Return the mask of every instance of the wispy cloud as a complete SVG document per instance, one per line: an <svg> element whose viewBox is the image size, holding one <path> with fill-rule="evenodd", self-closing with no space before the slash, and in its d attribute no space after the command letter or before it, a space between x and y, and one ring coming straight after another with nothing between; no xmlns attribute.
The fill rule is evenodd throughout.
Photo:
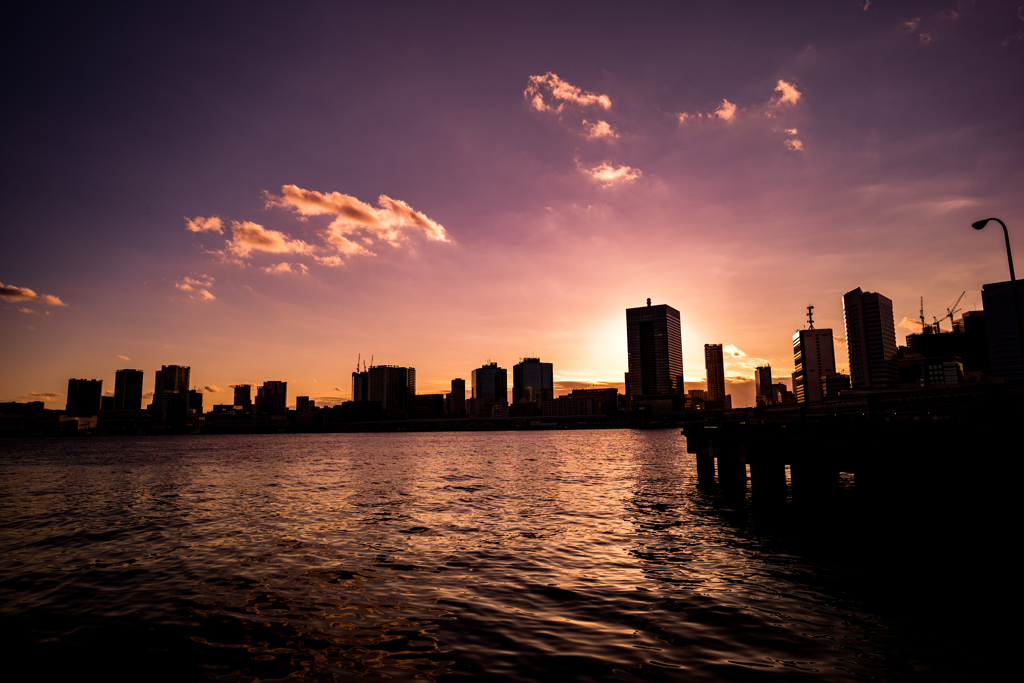
<svg viewBox="0 0 1024 683"><path fill-rule="evenodd" d="M429 240L449 243L444 227L403 201L380 195L378 199L379 208L363 202L354 197L337 192L325 193L300 188L294 185L286 185L281 188L281 196L266 195L268 206L277 206L289 209L304 217L326 215L335 217L326 230L326 242L342 254L349 256L374 254L351 238L359 237L372 245L372 237L384 241L396 248L407 240L411 233L421 233Z"/></svg>
<svg viewBox="0 0 1024 683"><path fill-rule="evenodd" d="M793 151L803 151L803 144L800 140L796 139L789 139L785 140L783 144L789 149Z"/></svg>
<svg viewBox="0 0 1024 683"><path fill-rule="evenodd" d="M184 217L186 222L186 230L196 233L201 232L212 232L223 233L223 221L215 215L207 218L199 217L192 218Z"/></svg>
<svg viewBox="0 0 1024 683"><path fill-rule="evenodd" d="M735 358L747 357L747 354L734 345L730 344L723 347L723 353Z"/></svg>
<svg viewBox="0 0 1024 683"><path fill-rule="evenodd" d="M201 301L212 301L217 299L209 290L215 280L211 276L204 275L194 277L184 277L173 285L178 289L189 293L191 299Z"/></svg>
<svg viewBox="0 0 1024 683"><path fill-rule="evenodd" d="M56 296L52 295L40 295L31 289L0 283L0 298L15 302L30 301L56 306L66 306L68 305Z"/></svg>
<svg viewBox="0 0 1024 683"><path fill-rule="evenodd" d="M335 267L344 265L344 262L339 255L332 255L330 256L314 256L315 261L323 265L331 267Z"/></svg>
<svg viewBox="0 0 1024 683"><path fill-rule="evenodd" d="M920 333L922 330L919 320L914 319L904 316L902 320L898 323L898 327L902 328L912 333Z"/></svg>
<svg viewBox="0 0 1024 683"><path fill-rule="evenodd" d="M302 275L308 274L308 268L306 265L299 263L292 264L285 262L263 268L261 269L269 273L273 273L304 274Z"/></svg>
<svg viewBox="0 0 1024 683"><path fill-rule="evenodd" d="M205 385L201 388L202 392L207 393L220 393L224 391L223 389L215 385Z"/></svg>
<svg viewBox="0 0 1024 683"><path fill-rule="evenodd" d="M313 252L315 248L301 240L294 240L289 238L281 232L269 229L259 224L249 221L233 221L231 225L232 229L232 239L228 243L228 249L238 256L247 257L254 251L259 251L273 253L287 253L308 254Z"/></svg>
<svg viewBox="0 0 1024 683"><path fill-rule="evenodd" d="M588 92L570 84L551 72L541 75L529 76L528 84L523 94L532 108L538 111L560 114L567 105L582 107L594 106L607 110L611 108L612 104L610 99L607 95Z"/></svg>
<svg viewBox="0 0 1024 683"><path fill-rule="evenodd" d="M620 136L608 122L600 120L594 123L590 123L584 118L583 123L585 131L584 135L589 139L612 139L617 138Z"/></svg>
<svg viewBox="0 0 1024 683"><path fill-rule="evenodd" d="M51 400L66 396L65 394L58 392L38 392L32 391L20 397L25 398Z"/></svg>
<svg viewBox="0 0 1024 683"><path fill-rule="evenodd" d="M121 360L125 361L129 361L132 359L124 355L117 355L116 357Z"/></svg>
<svg viewBox="0 0 1024 683"><path fill-rule="evenodd" d="M592 168L580 167L581 171L587 175L593 180L607 187L629 183L634 181L642 176L641 170L625 165L613 166L607 162L604 162Z"/></svg>

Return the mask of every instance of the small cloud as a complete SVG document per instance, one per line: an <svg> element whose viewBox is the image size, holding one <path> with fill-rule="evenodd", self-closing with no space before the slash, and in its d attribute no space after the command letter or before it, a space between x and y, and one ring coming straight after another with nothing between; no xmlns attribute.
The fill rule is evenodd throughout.
<svg viewBox="0 0 1024 683"><path fill-rule="evenodd" d="M570 104L582 107L597 106L606 110L611 109L611 100L607 95L592 93L583 90L564 81L551 71L543 75L529 76L527 87L524 91L524 97L533 109L543 112L561 113L566 105ZM560 100L558 105L548 104L545 100L545 93L551 101Z"/></svg>
<svg viewBox="0 0 1024 683"><path fill-rule="evenodd" d="M780 107L784 105L792 106L799 102L803 94L797 90L795 85L779 79L774 90L780 94L773 98L769 103L769 107L774 108Z"/></svg>
<svg viewBox="0 0 1024 683"><path fill-rule="evenodd" d="M834 344L841 345L846 345L846 339L837 335L833 335L833 340Z"/></svg>
<svg viewBox="0 0 1024 683"><path fill-rule="evenodd" d="M581 167L581 170L591 178L606 187L614 185L625 184L634 181L642 176L642 172L638 169L625 165L613 167L608 162L604 162L590 169L585 169Z"/></svg>
<svg viewBox="0 0 1024 683"><path fill-rule="evenodd" d="M154 394L154 392L150 391L151 392L146 392L143 394L143 398L153 398Z"/></svg>
<svg viewBox="0 0 1024 683"><path fill-rule="evenodd" d="M223 389L214 385L204 385L201 389L202 392L207 393L220 393L224 391Z"/></svg>
<svg viewBox="0 0 1024 683"><path fill-rule="evenodd" d="M184 217L186 222L186 230L196 233L201 232L215 232L223 234L223 221L215 215L208 218L198 217L191 219Z"/></svg>
<svg viewBox="0 0 1024 683"><path fill-rule="evenodd" d="M235 254L242 257L247 257L254 251L260 251L272 253L288 253L307 254L312 252L314 248L310 245L300 240L292 240L280 232L268 229L261 225L250 221L232 221L232 240L228 241L228 249Z"/></svg>
<svg viewBox="0 0 1024 683"><path fill-rule="evenodd" d="M724 121L732 121L736 115L737 105L730 103L727 99L723 99L722 104L715 110L714 115Z"/></svg>
<svg viewBox="0 0 1024 683"><path fill-rule="evenodd" d="M343 390L339 387L335 387L331 390L337 392L339 392Z"/></svg>
<svg viewBox="0 0 1024 683"><path fill-rule="evenodd" d="M16 310L23 313L29 314L33 314L37 312L32 309L25 307L17 307Z"/></svg>
<svg viewBox="0 0 1024 683"><path fill-rule="evenodd" d="M344 265L344 263L340 256L336 255L323 257L317 256L313 257L319 264L331 267L336 267Z"/></svg>
<svg viewBox="0 0 1024 683"><path fill-rule="evenodd" d="M918 40L921 45L927 45L934 40L930 34L924 33L918 35Z"/></svg>
<svg viewBox="0 0 1024 683"><path fill-rule="evenodd" d="M102 395L106 397L111 397L115 396L115 391L106 390L104 391L103 391Z"/></svg>
<svg viewBox="0 0 1024 683"><path fill-rule="evenodd" d="M921 333L922 328L919 320L908 318L910 317L905 317L898 323L898 327L905 329L912 333Z"/></svg>
<svg viewBox="0 0 1024 683"><path fill-rule="evenodd" d="M798 134L798 129L794 128L790 128L792 129L784 129L785 134L790 135L794 135L794 136Z"/></svg>
<svg viewBox="0 0 1024 683"><path fill-rule="evenodd" d="M584 118L583 125L586 131L585 136L589 139L611 139L619 137L618 133L605 121L599 119L596 123L590 124Z"/></svg>
<svg viewBox="0 0 1024 683"><path fill-rule="evenodd" d="M214 280L213 278L205 275L201 275L196 277L185 277L174 284L175 288L189 293L192 299L200 301L214 301L216 298L209 290Z"/></svg>
<svg viewBox="0 0 1024 683"><path fill-rule="evenodd" d="M20 397L25 398L50 400L59 398L65 396L65 394L58 392L36 392L32 391Z"/></svg>
<svg viewBox="0 0 1024 683"><path fill-rule="evenodd" d="M863 11L867 11L871 4L871 0L865 0L864 4L862 6Z"/></svg>
<svg viewBox="0 0 1024 683"><path fill-rule="evenodd" d="M403 201L380 195L378 199L379 209L350 196L338 192L324 193L300 188L294 185L286 185L281 188L282 194L278 197L267 194L267 205L280 207L292 210L304 217L326 215L335 217L326 232L326 241L343 255L375 255L351 238L361 238L366 244L373 244L372 236L397 248L406 240L411 232L420 232L429 240L449 243L444 227Z"/></svg>
<svg viewBox="0 0 1024 683"><path fill-rule="evenodd" d="M269 273L275 273L304 274L302 275L308 274L308 269L306 265L297 263L293 264L284 262L271 266L265 267L261 269Z"/></svg>
<svg viewBox="0 0 1024 683"><path fill-rule="evenodd" d="M803 151L803 143L799 140L793 139L791 140L785 140L784 145L789 149L793 151Z"/></svg>
<svg viewBox="0 0 1024 683"><path fill-rule="evenodd" d="M15 302L22 301L31 301L56 306L68 306L55 295L41 295L30 289L0 283L0 298Z"/></svg>
<svg viewBox="0 0 1024 683"><path fill-rule="evenodd" d="M912 32L916 30L921 21L921 18L914 18L903 22L903 25L907 30Z"/></svg>
<svg viewBox="0 0 1024 683"><path fill-rule="evenodd" d="M735 346L735 345L730 344L723 347L723 352L735 358L746 357L747 355L746 353Z"/></svg>
<svg viewBox="0 0 1024 683"><path fill-rule="evenodd" d="M125 361L129 361L132 360L128 357L124 355L117 355L116 357L121 360Z"/></svg>

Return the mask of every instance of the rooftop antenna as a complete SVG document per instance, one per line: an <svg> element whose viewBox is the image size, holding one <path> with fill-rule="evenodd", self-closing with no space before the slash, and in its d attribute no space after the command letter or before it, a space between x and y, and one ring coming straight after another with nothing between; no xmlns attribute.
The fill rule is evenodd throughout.
<svg viewBox="0 0 1024 683"><path fill-rule="evenodd" d="M651 299L649 298L647 298L646 302L648 307L652 306L651 305Z"/></svg>
<svg viewBox="0 0 1024 683"><path fill-rule="evenodd" d="M920 323L922 327L922 331L927 327L923 306L923 295L920 300Z"/></svg>
<svg viewBox="0 0 1024 683"><path fill-rule="evenodd" d="M814 306L810 304L807 308L808 314L808 319L809 325L808 329L813 329L813 312Z"/></svg>

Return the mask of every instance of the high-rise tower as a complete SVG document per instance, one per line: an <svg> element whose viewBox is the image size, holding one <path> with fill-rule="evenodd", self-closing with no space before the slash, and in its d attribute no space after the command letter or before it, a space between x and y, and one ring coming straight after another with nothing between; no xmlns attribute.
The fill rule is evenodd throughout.
<svg viewBox="0 0 1024 683"><path fill-rule="evenodd" d="M525 397L531 402L537 403L554 398L553 391L553 363L542 363L539 358L523 358L519 363L513 366L513 403L517 403Z"/></svg>
<svg viewBox="0 0 1024 683"><path fill-rule="evenodd" d="M683 373L683 362L681 346L680 312L668 305L652 306L649 298L645 307L626 309L628 357L628 396L649 395L664 395L677 393Z"/></svg>
<svg viewBox="0 0 1024 683"><path fill-rule="evenodd" d="M894 384L898 381L897 351L892 301L879 293L865 292L858 288L843 295L843 302L852 389L874 388Z"/></svg>
<svg viewBox="0 0 1024 683"><path fill-rule="evenodd" d="M114 408L120 410L140 410L142 402L143 382L143 371L135 369L122 369L115 372L115 385Z"/></svg>
<svg viewBox="0 0 1024 683"><path fill-rule="evenodd" d="M707 401L725 401L725 386L724 365L723 348L722 344L705 344L705 363L707 379Z"/></svg>

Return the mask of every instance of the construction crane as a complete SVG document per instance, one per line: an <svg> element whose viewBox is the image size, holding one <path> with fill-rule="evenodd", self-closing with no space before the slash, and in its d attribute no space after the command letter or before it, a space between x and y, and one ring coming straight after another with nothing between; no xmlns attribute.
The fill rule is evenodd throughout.
<svg viewBox="0 0 1024 683"><path fill-rule="evenodd" d="M921 334L930 334L939 332L938 322L926 323L923 305L923 296L920 299L920 309L919 313L920 317L919 321L913 321L921 325Z"/></svg>
<svg viewBox="0 0 1024 683"><path fill-rule="evenodd" d="M357 356L357 361L355 373L359 373L360 369L361 354L360 352Z"/></svg>
<svg viewBox="0 0 1024 683"><path fill-rule="evenodd" d="M966 292L964 291L958 298L951 308L947 308L947 312L946 316L950 319L951 330L953 328L954 318L955 314L961 310L957 308L958 305L965 296Z"/></svg>

